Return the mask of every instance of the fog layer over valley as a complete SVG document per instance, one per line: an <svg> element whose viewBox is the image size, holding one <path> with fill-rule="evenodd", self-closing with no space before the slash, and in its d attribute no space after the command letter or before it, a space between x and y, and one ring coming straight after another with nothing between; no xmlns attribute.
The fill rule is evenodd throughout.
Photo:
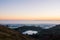
<svg viewBox="0 0 60 40"><path fill-rule="evenodd" d="M4 24L6 26L7 25L9 29L10 28L16 30L22 33L23 34L35 34L35 30L38 34L41 30L45 29L48 29L53 27L58 24ZM31 30L31 31L30 32L30 30Z"/></svg>
<svg viewBox="0 0 60 40"><path fill-rule="evenodd" d="M4 26L12 30L14 30L22 34L30 37L31 38L33 38L33 40L36 40L34 39L39 40L60 40L60 25L58 24L59 25L55 24L41 24L37 26L36 25L38 24L32 24L34 25L28 24L30 25L26 24L28 25L25 24L21 26L17 26L22 24L4 24ZM47 28L45 28L46 26ZM40 25L41 25L41 26L40 27ZM12 29L12 27L13 27L13 28ZM14 28L15 27L17 28ZM48 27L49 27L50 28L48 28ZM28 40L29 40L29 39L28 38Z"/></svg>

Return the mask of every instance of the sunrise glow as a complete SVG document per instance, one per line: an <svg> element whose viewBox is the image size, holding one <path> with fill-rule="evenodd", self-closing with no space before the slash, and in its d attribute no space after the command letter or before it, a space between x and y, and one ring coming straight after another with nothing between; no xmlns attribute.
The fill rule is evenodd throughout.
<svg viewBox="0 0 60 40"><path fill-rule="evenodd" d="M0 20L60 20L60 0L0 0Z"/></svg>

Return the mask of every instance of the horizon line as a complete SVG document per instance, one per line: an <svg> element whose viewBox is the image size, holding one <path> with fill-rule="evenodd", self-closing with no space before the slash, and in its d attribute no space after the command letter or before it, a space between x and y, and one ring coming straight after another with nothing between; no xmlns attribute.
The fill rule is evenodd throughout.
<svg viewBox="0 0 60 40"><path fill-rule="evenodd" d="M60 20L0 20L1 21L60 21Z"/></svg>

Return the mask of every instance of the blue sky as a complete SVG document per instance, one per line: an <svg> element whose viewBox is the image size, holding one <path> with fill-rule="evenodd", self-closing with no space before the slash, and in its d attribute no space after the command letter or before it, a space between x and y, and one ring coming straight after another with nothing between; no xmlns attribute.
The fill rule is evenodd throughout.
<svg viewBox="0 0 60 40"><path fill-rule="evenodd" d="M0 20L60 20L60 0L0 0Z"/></svg>

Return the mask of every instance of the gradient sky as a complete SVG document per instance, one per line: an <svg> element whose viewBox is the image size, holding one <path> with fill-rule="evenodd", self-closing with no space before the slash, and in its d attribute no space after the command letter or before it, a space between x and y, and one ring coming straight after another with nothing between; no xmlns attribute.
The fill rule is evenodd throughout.
<svg viewBox="0 0 60 40"><path fill-rule="evenodd" d="M0 0L0 20L60 20L60 0Z"/></svg>

